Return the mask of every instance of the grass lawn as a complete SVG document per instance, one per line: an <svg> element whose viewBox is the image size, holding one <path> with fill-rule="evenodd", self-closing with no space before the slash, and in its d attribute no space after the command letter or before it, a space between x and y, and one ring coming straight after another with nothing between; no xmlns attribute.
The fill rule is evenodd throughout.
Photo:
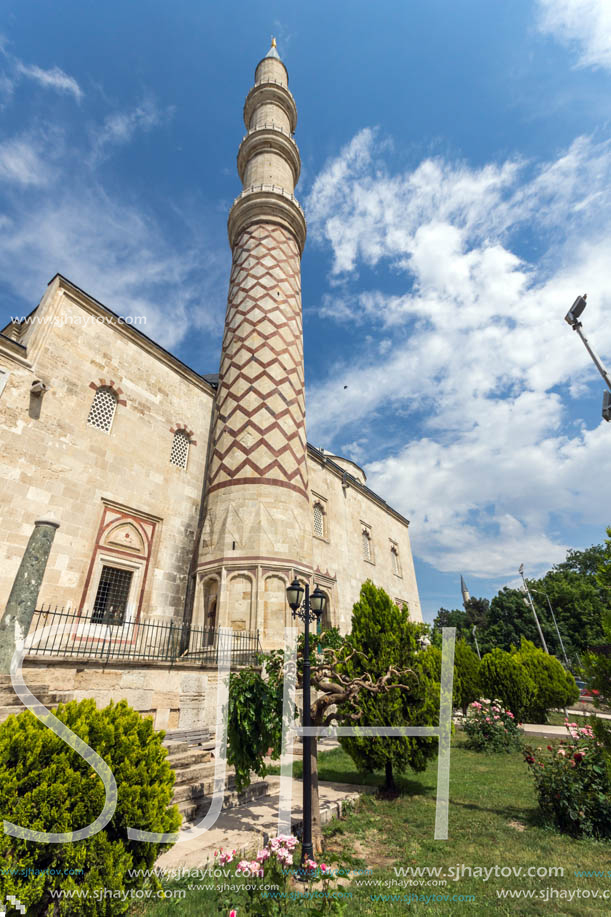
<svg viewBox="0 0 611 917"><path fill-rule="evenodd" d="M390 801L364 795L353 814L327 825L325 861L333 868L372 868L375 872L342 887L351 894L345 913L351 917L408 913L439 916L488 913L526 915L548 913L573 916L611 912L611 899L602 900L603 889L611 891L611 843L571 839L545 827L539 818L532 781L520 754L488 756L466 750L460 735L454 739L451 764L449 823L449 838L445 841L434 841L436 762L432 762L424 773L402 778L402 796ZM129 914L153 917L172 914L218 915L212 892L189 890L184 900L134 906ZM320 779L359 783L383 783L382 773L364 779L341 748L320 755ZM447 871L463 865L473 868L520 868L562 867L565 876L527 877L479 877L466 875L455 881ZM580 890L598 891L601 898L538 898L534 900L496 897L500 889L542 892L549 888L564 893ZM441 870L435 885L417 885L430 879L396 875L394 868L425 867ZM577 877L575 870L599 870L605 877ZM291 905L288 914L307 913L308 907L302 903ZM429 902L399 899L409 895L431 896ZM473 900L449 900L454 896L473 896ZM444 900L432 900L436 896L450 896ZM186 888L189 883L167 887ZM545 738L532 744L545 745Z"/></svg>

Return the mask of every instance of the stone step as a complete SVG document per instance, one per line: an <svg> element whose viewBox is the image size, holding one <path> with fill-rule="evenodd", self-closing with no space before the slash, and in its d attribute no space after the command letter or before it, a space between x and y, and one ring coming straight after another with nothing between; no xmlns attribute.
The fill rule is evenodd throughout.
<svg viewBox="0 0 611 917"><path fill-rule="evenodd" d="M258 781L249 786L243 793L239 794L234 790L226 790L224 797L222 809L229 809L242 805L246 805L259 798L268 795L270 786L264 781ZM211 803L211 795L209 794L203 797L182 801L178 803L179 810L183 816L183 823L190 822L196 823L205 817Z"/></svg>
<svg viewBox="0 0 611 917"><path fill-rule="evenodd" d="M5 721L10 715L18 715L26 709L19 701L19 704L5 704L0 706L0 723ZM46 697L42 696L39 699L43 705L49 709L56 707L58 701L55 695L50 695Z"/></svg>
<svg viewBox="0 0 611 917"><path fill-rule="evenodd" d="M171 754L168 758L170 765L177 773L182 770L191 766L210 763L213 759L210 753L203 753L197 750L192 750L177 754Z"/></svg>
<svg viewBox="0 0 611 917"><path fill-rule="evenodd" d="M186 741L179 741L169 740L166 738L164 738L163 743L167 750L169 755L178 754L188 751L191 747Z"/></svg>
<svg viewBox="0 0 611 917"><path fill-rule="evenodd" d="M214 776L214 772L215 762L208 762L206 763L200 763L181 768L175 771L176 780L175 781L175 786L182 786L200 782ZM234 772L228 769L227 777Z"/></svg>
<svg viewBox="0 0 611 917"><path fill-rule="evenodd" d="M21 699L12 688L8 689L0 685L0 707L15 704L21 704ZM60 697L54 692L49 692L49 685L27 685L28 688L41 702L46 704L46 699ZM53 703L57 703L56 699Z"/></svg>
<svg viewBox="0 0 611 917"><path fill-rule="evenodd" d="M214 776L212 775L198 782L176 786L174 790L173 801L178 803L199 798L207 797L213 794L214 788ZM225 781L225 791L234 791L235 787L235 775L228 775Z"/></svg>

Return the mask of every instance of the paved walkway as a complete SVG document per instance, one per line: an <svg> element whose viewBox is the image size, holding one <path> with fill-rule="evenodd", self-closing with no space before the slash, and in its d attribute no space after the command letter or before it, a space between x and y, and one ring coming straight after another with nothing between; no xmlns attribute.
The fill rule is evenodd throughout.
<svg viewBox="0 0 611 917"><path fill-rule="evenodd" d="M176 844L158 859L156 866L171 871L180 869L201 867L214 861L214 851L222 847L244 853L261 847L264 842L264 835L276 836L279 802L279 776L266 777L271 793L249 805L224 810L213 828L193 840ZM320 782L321 818L323 824L340 814L341 808L346 801L355 802L361 793L372 792L372 788L350 784ZM302 781L293 779L293 825L300 822L302 817Z"/></svg>

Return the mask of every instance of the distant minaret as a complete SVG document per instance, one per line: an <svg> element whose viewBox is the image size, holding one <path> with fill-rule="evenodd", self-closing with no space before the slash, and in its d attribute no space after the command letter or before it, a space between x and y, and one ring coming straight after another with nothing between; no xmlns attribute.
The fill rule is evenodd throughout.
<svg viewBox="0 0 611 917"><path fill-rule="evenodd" d="M467 604L470 600L470 595L462 575L461 576L461 589L463 600L463 606L466 611Z"/></svg>
<svg viewBox="0 0 611 917"><path fill-rule="evenodd" d="M271 48L255 69L255 81L244 104L244 120L247 131L238 151L237 168L244 187L230 210L228 226L232 263L208 475L207 504L198 565L198 578L201 590L194 622L207 625L232 625L234 629L261 630L264 646L281 645L287 607L283 584L296 574L310 579L312 546L307 473L300 263L306 237L305 216L293 193L300 174L300 155L293 136L297 120L296 104L288 87L288 75L273 38Z"/></svg>

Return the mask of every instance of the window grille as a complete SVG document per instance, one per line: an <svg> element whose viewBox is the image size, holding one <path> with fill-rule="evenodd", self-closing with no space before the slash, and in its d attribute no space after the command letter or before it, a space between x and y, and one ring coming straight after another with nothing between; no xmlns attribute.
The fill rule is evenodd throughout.
<svg viewBox="0 0 611 917"><path fill-rule="evenodd" d="M314 505L314 533L322 538L324 535L324 516L323 511L321 505L318 503Z"/></svg>
<svg viewBox="0 0 611 917"><path fill-rule="evenodd" d="M103 566L98 586L91 619L93 623L99 623L115 625L120 625L124 623L133 573L132 571L107 566Z"/></svg>
<svg viewBox="0 0 611 917"><path fill-rule="evenodd" d="M400 575L399 559L398 554L398 550L396 546L392 544L391 551L393 571L396 575Z"/></svg>
<svg viewBox="0 0 611 917"><path fill-rule="evenodd" d="M182 469L186 469L188 460L189 449L190 441L188 436L185 431L179 430L174 433L170 458L170 463Z"/></svg>
<svg viewBox="0 0 611 917"><path fill-rule="evenodd" d="M105 432L110 432L117 404L117 398L113 391L106 387L100 387L97 390L92 403L88 418L88 424Z"/></svg>
<svg viewBox="0 0 611 917"><path fill-rule="evenodd" d="M371 545L370 534L365 528L362 532L362 540L363 556L365 560L371 561Z"/></svg>

